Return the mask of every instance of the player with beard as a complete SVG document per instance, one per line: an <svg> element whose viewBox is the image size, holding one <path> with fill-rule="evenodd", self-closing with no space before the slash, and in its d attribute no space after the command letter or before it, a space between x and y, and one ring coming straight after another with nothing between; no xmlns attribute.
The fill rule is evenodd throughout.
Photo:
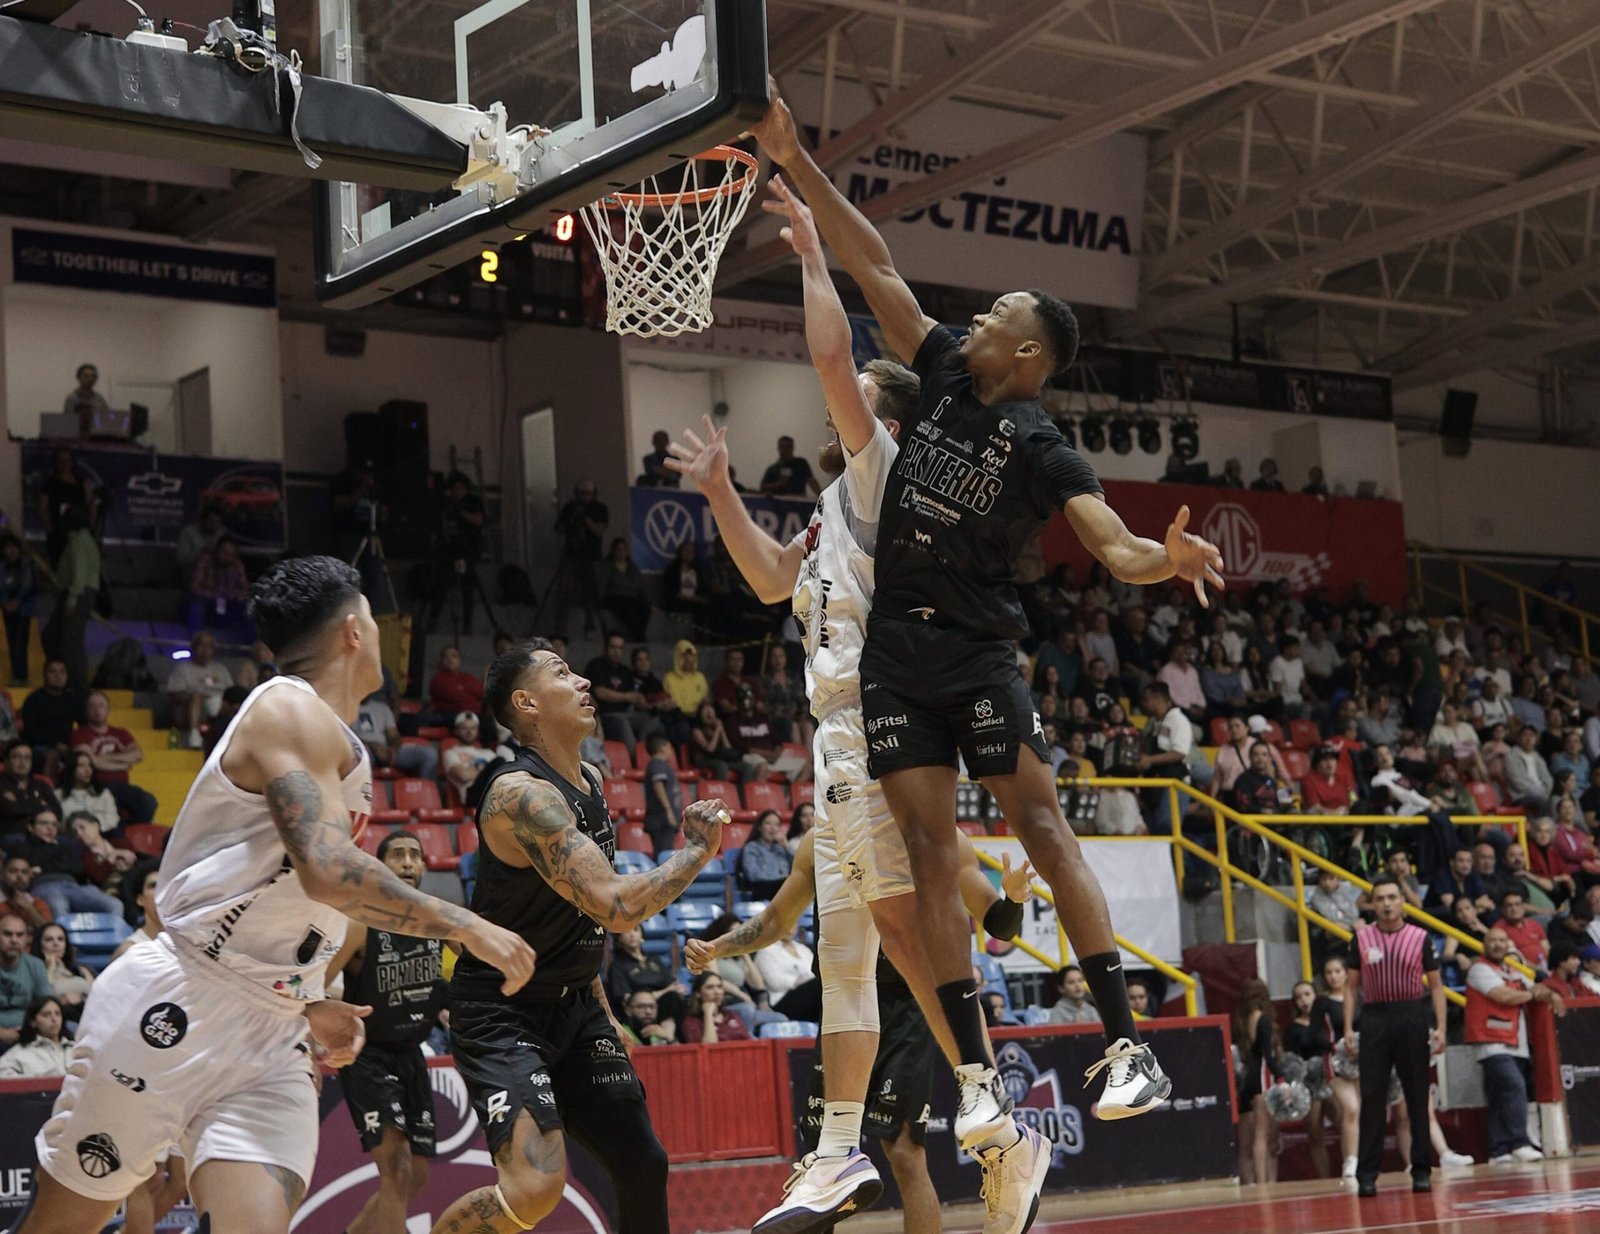
<svg viewBox="0 0 1600 1234"><path fill-rule="evenodd" d="M954 821L958 752L972 776L983 780L1048 885L1105 1021L1109 1048L1090 1073L1109 1071L1096 1111L1101 1118L1125 1117L1157 1108L1171 1086L1136 1030L1105 898L1060 810L1041 723L1015 660L1014 641L1028 632L1015 584L1018 555L1049 518L1061 511L1090 552L1121 580L1148 585L1178 575L1192 582L1203 604L1206 580L1220 586L1220 553L1186 531L1188 508L1180 509L1163 543L1134 536L1107 503L1091 468L1065 441L1040 404L1040 391L1075 359L1078 327L1068 306L1042 290L1002 296L962 340L922 312L877 233L800 146L792 114L775 92L768 116L751 131L809 204L822 235L863 292L893 352L909 357L922 383L917 414L903 428L900 454L883 496L873 605L860 666L871 770L907 838L928 957L944 1016L958 1045L961 1097L954 1128L964 1147L984 1149L1014 1135L1007 1098L996 1072L970 967L970 931L958 894L960 863Z"/></svg>
<svg viewBox="0 0 1600 1234"><path fill-rule="evenodd" d="M342 1090L364 1150L371 1154L378 1171L378 1188L348 1227L348 1234L405 1234L408 1204L426 1187L430 1159L435 1155L435 1121L428 1065L421 1048L445 1003L446 985L442 977L442 942L370 927L351 931L329 966L328 979L342 972L345 978L344 1001L373 1008L365 1023L367 1043L360 1055L340 1072ZM419 889L426 866L419 838L398 828L381 839L375 855L406 884Z"/></svg>
<svg viewBox="0 0 1600 1234"><path fill-rule="evenodd" d="M361 700L382 685L379 632L355 570L337 559L313 556L279 561L253 587L249 615L283 671L251 694L200 770L172 828L155 894L163 931L113 962L90 990L69 1071L52 1115L37 1137L40 1168L35 1201L16 1234L82 1234L105 1227L121 1200L153 1174L157 1157L180 1144L202 1229L233 1234L286 1234L315 1163L319 1123L312 1057L342 1068L360 1054L369 1009L323 998L325 966L342 943L348 922L458 941L495 968L507 994L532 976L535 955L520 938L464 909L421 893L356 845L371 809L371 765L365 746L352 729Z"/></svg>
<svg viewBox="0 0 1600 1234"><path fill-rule="evenodd" d="M875 359L857 376L851 352L850 330L808 209L775 178L766 208L789 219L783 233L802 260L808 346L824 391L829 425L835 434L818 455L822 471L838 478L821 494L807 529L784 546L757 527L729 481L724 430L707 427L707 441L686 433L687 446L674 443L667 466L692 478L706 496L734 562L765 603L790 598L806 644L806 685L817 727L814 743L816 786L815 868L820 927L818 959L823 992L821 1039L825 1085L822 1125L815 1152L804 1155L781 1201L754 1226L755 1234L812 1234L829 1229L838 1215L869 1206L882 1192L881 1178L860 1147L867 1096L881 1033L876 977L879 943L920 1002L952 1066L960 1060L944 1021L918 935L920 911L904 839L867 767L868 740L858 667L873 596L873 561L885 485L897 456L900 421L915 411L917 379L901 366ZM985 1172L986 1234L1017 1234L1030 1221L1051 1160L1050 1147L1036 1131L1019 1127L1009 1134L996 1134L979 1158Z"/></svg>
<svg viewBox="0 0 1600 1234"><path fill-rule="evenodd" d="M658 1141L599 976L608 931L631 930L678 898L717 851L728 811L718 800L698 801L683 812L683 847L648 872L625 877L614 870L615 831L597 770L581 762L580 747L597 729L590 682L572 671L544 640L532 640L498 655L486 673L485 704L516 741L516 757L493 770L478 811L479 873L472 899L476 912L511 929L539 954L535 981L505 997L492 969L468 948L456 966L450 988L452 1047L498 1173L498 1182L457 1199L434 1227L434 1234L506 1234L531 1229L560 1205L566 1183L566 1136L576 1139L611 1177L620 1212L619 1234L669 1234L666 1153Z"/></svg>

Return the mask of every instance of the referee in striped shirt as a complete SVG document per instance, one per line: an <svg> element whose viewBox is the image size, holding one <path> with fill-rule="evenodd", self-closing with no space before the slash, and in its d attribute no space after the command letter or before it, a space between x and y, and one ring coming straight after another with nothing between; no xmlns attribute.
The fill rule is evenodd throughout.
<svg viewBox="0 0 1600 1234"><path fill-rule="evenodd" d="M1445 1046L1446 1004L1436 955L1426 930L1404 921L1402 891L1397 879L1382 875L1373 881L1369 898L1378 920L1357 930L1352 941L1344 999L1344 1030L1348 1048L1358 1056L1360 1075L1360 1128L1357 1171L1358 1193L1363 1197L1376 1195L1387 1119L1388 1089L1391 1070L1398 1073L1412 1127L1411 1148L1412 1191L1431 1191L1428 1107L1430 1055ZM1361 1000L1359 1053L1354 1033L1358 996Z"/></svg>

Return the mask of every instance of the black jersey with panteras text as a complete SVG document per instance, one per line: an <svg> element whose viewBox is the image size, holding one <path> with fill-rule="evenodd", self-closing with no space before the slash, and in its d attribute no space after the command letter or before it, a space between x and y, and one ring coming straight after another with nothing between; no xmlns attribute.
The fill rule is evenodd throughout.
<svg viewBox="0 0 1600 1234"><path fill-rule="evenodd" d="M480 835L479 870L471 905L473 912L523 938L538 956L535 976L524 991L532 1001L548 996L551 988L587 986L600 971L605 949L605 929L557 893L534 868L511 867L496 858L489 844ZM482 798L486 801L496 779L521 771L553 785L562 795L578 830L595 843L609 861L614 861L616 832L599 781L588 767L583 768L584 786L574 786L529 747L518 747L514 759L496 768ZM500 1001L504 974L468 952L463 952L451 982L451 1000Z"/></svg>
<svg viewBox="0 0 1600 1234"><path fill-rule="evenodd" d="M1068 445L1037 399L983 405L975 396L957 338L943 326L935 326L924 339L912 366L922 380L919 407L913 423L902 427L900 455L887 484L880 523L872 620L923 620L941 626L1008 640L1026 636L1028 626L1014 585L1016 562L1027 541L1072 497L1103 492L1091 466Z"/></svg>

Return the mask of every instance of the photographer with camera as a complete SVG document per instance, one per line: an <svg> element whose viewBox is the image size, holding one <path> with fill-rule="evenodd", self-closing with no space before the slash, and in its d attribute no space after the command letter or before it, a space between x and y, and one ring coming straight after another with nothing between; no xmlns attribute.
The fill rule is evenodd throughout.
<svg viewBox="0 0 1600 1234"><path fill-rule="evenodd" d="M460 622L456 636L471 634L475 599L483 592L477 569L483 550L483 532L486 516L484 503L464 473L455 470L445 480L443 499L439 508L442 577L437 581L428 625L431 630L451 590L459 590Z"/></svg>

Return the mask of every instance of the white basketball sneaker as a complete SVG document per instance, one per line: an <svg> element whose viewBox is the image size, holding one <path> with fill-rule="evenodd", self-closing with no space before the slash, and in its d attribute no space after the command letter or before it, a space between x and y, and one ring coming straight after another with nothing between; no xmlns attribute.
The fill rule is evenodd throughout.
<svg viewBox="0 0 1600 1234"><path fill-rule="evenodd" d="M1358 1164L1358 1157L1352 1155L1344 1158L1342 1167L1341 1176L1341 1180L1355 1180Z"/></svg>
<svg viewBox="0 0 1600 1234"><path fill-rule="evenodd" d="M1020 1138L1008 1148L994 1147L974 1154L983 1169L984 1179L982 1192L986 1210L984 1234L1024 1234L1032 1225L1039 1209L1040 1197L1052 1160L1052 1147L1040 1133L1029 1127L1019 1125Z"/></svg>
<svg viewBox="0 0 1600 1234"><path fill-rule="evenodd" d="M871 1160L858 1150L852 1149L846 1156L822 1158L810 1153L799 1162L785 1186L785 1198L754 1225L752 1234L821 1234L832 1229L836 1221L871 1207L881 1197L883 1190L881 1178Z"/></svg>
<svg viewBox="0 0 1600 1234"><path fill-rule="evenodd" d="M1006 1092L995 1068L979 1064L966 1064L954 1068L959 1087L958 1105L953 1131L962 1147L970 1152L979 1144L998 1135L1010 1121L1014 1103Z"/></svg>
<svg viewBox="0 0 1600 1234"><path fill-rule="evenodd" d="M1529 1145L1522 1145L1513 1150L1511 1156L1514 1161L1521 1163L1529 1163L1543 1160L1543 1154L1540 1150Z"/></svg>
<svg viewBox="0 0 1600 1234"><path fill-rule="evenodd" d="M1450 1150L1440 1155L1440 1163L1443 1168L1463 1168L1475 1165L1474 1158L1469 1155Z"/></svg>
<svg viewBox="0 0 1600 1234"><path fill-rule="evenodd" d="M1105 1050L1104 1057L1085 1071L1086 1084L1102 1070L1108 1071L1106 1087L1097 1104L1096 1117L1108 1121L1133 1117L1158 1108L1171 1093L1171 1081L1162 1071L1148 1044L1135 1044L1127 1038L1120 1038Z"/></svg>

